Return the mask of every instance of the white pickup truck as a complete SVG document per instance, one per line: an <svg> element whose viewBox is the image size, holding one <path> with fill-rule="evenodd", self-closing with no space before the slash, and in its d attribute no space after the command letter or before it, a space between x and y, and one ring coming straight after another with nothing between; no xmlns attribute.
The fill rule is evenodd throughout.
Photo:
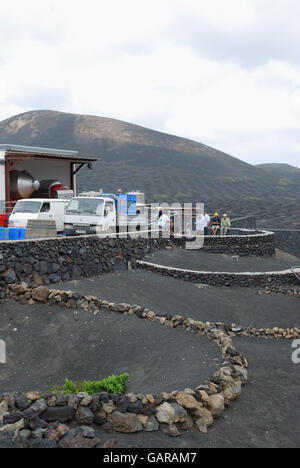
<svg viewBox="0 0 300 468"><path fill-rule="evenodd" d="M145 230L147 225L147 213L146 206L142 203L137 202L138 196L132 193L122 194L105 194L101 193L91 196L87 193L73 198L70 202L65 215L64 234L72 236L94 234L106 234L118 232L133 231Z"/></svg>

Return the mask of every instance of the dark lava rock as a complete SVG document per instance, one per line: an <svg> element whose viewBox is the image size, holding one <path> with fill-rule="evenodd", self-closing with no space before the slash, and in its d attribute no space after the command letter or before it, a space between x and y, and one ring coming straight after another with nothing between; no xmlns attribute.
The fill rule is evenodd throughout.
<svg viewBox="0 0 300 468"><path fill-rule="evenodd" d="M23 413L18 411L15 412L10 414L8 414L3 416L3 423L4 425L9 424L13 424L17 422L23 418Z"/></svg>
<svg viewBox="0 0 300 468"><path fill-rule="evenodd" d="M110 400L108 393L106 392L101 392L100 397L101 402L104 403L109 403L109 398Z"/></svg>
<svg viewBox="0 0 300 468"><path fill-rule="evenodd" d="M60 406L56 407L49 407L41 414L41 418L48 422L50 422L58 420L62 422L63 422L76 419L75 418L75 413L76 415L75 409L71 408L68 406Z"/></svg>
<svg viewBox="0 0 300 468"><path fill-rule="evenodd" d="M48 448L46 449L53 448L58 448L57 442L51 439L41 439L38 448Z"/></svg>
<svg viewBox="0 0 300 468"><path fill-rule="evenodd" d="M142 414L149 416L156 414L156 409L155 405L149 402L148 404L144 405L143 404L143 409L141 411Z"/></svg>
<svg viewBox="0 0 300 468"><path fill-rule="evenodd" d="M94 448L99 445L102 441L98 438L96 437L90 438L92 437L84 437L80 428L75 428L77 429L70 429L66 435L60 440L59 445L60 448Z"/></svg>
<svg viewBox="0 0 300 468"><path fill-rule="evenodd" d="M35 438L37 439L30 440L28 444L27 443L27 448L40 448L40 444L42 440L41 438Z"/></svg>
<svg viewBox="0 0 300 468"><path fill-rule="evenodd" d="M55 404L57 405L55 406L63 406L67 405L68 401L67 397L60 392L57 392L55 395L56 400Z"/></svg>
<svg viewBox="0 0 300 468"><path fill-rule="evenodd" d="M30 405L30 404L27 399L27 398L21 395L17 395L15 398L15 406L22 411L23 411L29 407Z"/></svg>
<svg viewBox="0 0 300 468"><path fill-rule="evenodd" d="M40 429L44 429L48 428L48 424L45 420L38 418L40 417L34 417L36 418L32 418L29 423L29 428L34 431L35 430Z"/></svg>
<svg viewBox="0 0 300 468"><path fill-rule="evenodd" d="M143 405L141 401L139 399L138 401L134 403L130 403L127 410L128 412L136 414L141 413L143 409Z"/></svg>
<svg viewBox="0 0 300 468"><path fill-rule="evenodd" d="M104 425L106 422L106 417L103 416L103 412L98 412L96 411L94 415L94 423L100 425Z"/></svg>
<svg viewBox="0 0 300 468"><path fill-rule="evenodd" d="M112 425L111 423L107 422L106 423L102 425L102 427L105 431L105 432L109 433L113 432Z"/></svg>
<svg viewBox="0 0 300 468"><path fill-rule="evenodd" d="M90 408L92 412L94 412L101 408L100 395L96 394L92 396L94 397L93 398L92 402L89 407Z"/></svg>
<svg viewBox="0 0 300 468"><path fill-rule="evenodd" d="M77 411L76 414L76 419L77 423L85 425L89 425L93 423L94 419L94 415L92 411L88 408L83 406L80 406Z"/></svg>
<svg viewBox="0 0 300 468"><path fill-rule="evenodd" d="M67 433L59 442L59 447L62 448L68 448L71 442L79 432L79 428L71 428Z"/></svg>
<svg viewBox="0 0 300 468"><path fill-rule="evenodd" d="M123 413L125 413L126 412L128 407L130 404L130 400L127 396L123 396L116 402L116 406L119 411Z"/></svg>

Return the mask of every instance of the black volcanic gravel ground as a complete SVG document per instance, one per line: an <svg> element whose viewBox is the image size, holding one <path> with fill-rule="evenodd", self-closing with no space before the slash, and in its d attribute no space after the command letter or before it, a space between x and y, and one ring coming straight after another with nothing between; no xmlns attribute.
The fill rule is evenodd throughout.
<svg viewBox="0 0 300 468"><path fill-rule="evenodd" d="M293 364L291 360L292 347L290 341L267 339L238 337L233 339L235 346L247 357L249 364L249 379L247 384L243 389L242 396L238 398L214 424L209 430L208 434L202 434L195 430L183 431L181 436L174 439L163 434L159 431L152 433L124 434L115 433L107 434L100 428L96 426L96 433L103 443L112 438L117 440L120 448L130 446L152 448L206 448L223 447L227 448L256 447L272 448L285 447L300 447L300 365ZM0 435L0 447L11 447L11 440L4 435ZM19 373L18 377L18 385L25 385ZM39 369L39 375L43 376L43 368ZM40 309L33 312L46 313ZM62 310L54 312L62 314ZM39 360L37 355L34 360Z"/></svg>
<svg viewBox="0 0 300 468"><path fill-rule="evenodd" d="M223 288L212 287L201 289L197 285L174 278L170 278L145 270L133 270L107 274L101 276L82 280L62 283L53 286L53 288L76 291L84 295L93 295L114 302L122 302L141 305L161 314L177 314L204 321L210 321L215 322L222 321L227 324L235 323L242 326L269 327L279 326L285 328L296 326L300 326L300 296L291 296L275 293L258 295L259 288Z"/></svg>
<svg viewBox="0 0 300 468"><path fill-rule="evenodd" d="M219 358L218 350L207 338L194 335L179 329L168 329L157 324L115 313L101 313L97 317L88 312L65 310L60 308L40 305L30 307L8 302L1 305L0 328L0 338L5 338L8 346L8 371L1 365L0 390L24 390L35 388L47 389L54 383L62 383L66 376L77 379L98 377L99 367L104 375L128 370L131 376L127 391L158 391L190 386L210 375ZM108 434L96 426L96 433L103 443L112 438L117 440L120 448L129 446L150 448L263 447L300 447L300 365L292 364L292 341L257 338L237 337L232 339L238 350L243 352L249 363L249 379L241 395L212 426L207 434L202 434L195 430L183 431L181 437L171 438L159 432L131 434ZM215 288L199 289L196 285L143 270L133 270L52 286L67 290L75 290L83 294L91 294L112 301L140 304L160 313L180 314L204 320L230 322L258 326L299 326L300 301L297 297L280 294L257 295L258 288ZM4 435L0 435L0 447L9 447L12 441ZM125 368L130 360L132 368Z"/></svg>
<svg viewBox="0 0 300 468"><path fill-rule="evenodd" d="M278 271L288 269L293 266L299 265L299 259L287 253L280 250L276 250L276 255L269 257L255 257L235 256L223 254L214 254L198 250L191 250L177 248L173 249L157 251L153 254L145 256L144 260L156 264L189 270L221 272L255 272Z"/></svg>
<svg viewBox="0 0 300 468"><path fill-rule="evenodd" d="M130 444L140 447L155 448L155 447L182 448L300 448L300 364L296 365L292 363L291 358L292 349L290 341L255 338L234 338L234 345L247 357L249 364L249 379L241 395L212 426L206 435L201 434L195 429L181 433L181 437L174 439L157 432L146 435L141 433L127 437L113 434L113 437L119 440L120 446L126 447ZM104 441L110 438L99 431L100 438Z"/></svg>
<svg viewBox="0 0 300 468"><path fill-rule="evenodd" d="M65 378L77 381L88 380L98 380L113 374L128 372L131 376L126 389L137 393L155 393L182 389L199 385L212 375L220 358L218 347L206 337L186 332L183 328L172 329L159 324L116 313L102 312L96 316L89 312L68 310L55 306L42 305L26 306L11 302L1 305L0 338L5 340L7 349L7 363L0 366L0 393L7 391L49 390L54 384L63 385Z"/></svg>

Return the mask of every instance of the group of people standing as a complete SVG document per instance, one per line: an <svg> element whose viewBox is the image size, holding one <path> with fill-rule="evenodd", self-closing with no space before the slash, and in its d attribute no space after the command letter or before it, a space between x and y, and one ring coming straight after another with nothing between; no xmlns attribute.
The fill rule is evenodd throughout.
<svg viewBox="0 0 300 468"><path fill-rule="evenodd" d="M209 227L211 226L213 236L215 236L220 232L221 235L226 235L231 225L230 219L225 212L221 219L216 211L212 219L205 211L197 216L196 223L196 233L201 234L204 230L204 235L209 235Z"/></svg>
<svg viewBox="0 0 300 468"><path fill-rule="evenodd" d="M226 235L231 225L230 219L225 212L221 219L217 211L212 218L204 211L196 217L196 234L201 235L204 230L204 235L209 235L209 228L211 227L212 234L215 236L219 233L222 235ZM163 231L171 232L172 233L174 229L174 222L171 216L161 210L159 213L159 216L157 224L159 229Z"/></svg>

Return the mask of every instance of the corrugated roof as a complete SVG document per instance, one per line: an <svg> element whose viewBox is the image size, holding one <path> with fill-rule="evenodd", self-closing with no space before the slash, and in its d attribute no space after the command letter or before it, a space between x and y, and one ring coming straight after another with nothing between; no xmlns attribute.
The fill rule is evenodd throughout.
<svg viewBox="0 0 300 468"><path fill-rule="evenodd" d="M74 151L59 149L39 147L18 145L12 144L0 144L0 151L4 151L10 153L16 153L35 156L47 156L55 158L62 158L81 161L96 161L96 158L91 158L78 155L78 151Z"/></svg>

